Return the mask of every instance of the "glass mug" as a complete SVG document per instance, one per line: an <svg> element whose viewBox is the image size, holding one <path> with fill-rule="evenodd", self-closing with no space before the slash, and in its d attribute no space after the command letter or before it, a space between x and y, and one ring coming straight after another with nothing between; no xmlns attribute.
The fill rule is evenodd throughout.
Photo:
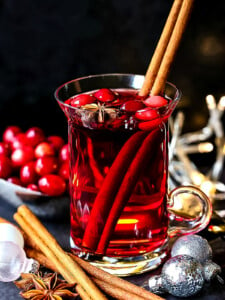
<svg viewBox="0 0 225 300"><path fill-rule="evenodd" d="M68 140L70 152L70 192L71 202L70 206L71 228L70 242L72 251L79 256L89 261L110 273L122 276L140 273L154 269L166 259L169 249L168 245L170 237L185 234L195 233L205 228L209 221L212 213L211 203L205 194L200 190L191 186L185 186L179 187L169 193L167 180L168 176L168 119L181 97L180 91L171 83L166 84L164 95L169 104L156 108L143 107L139 110L126 109L123 100L143 102L139 100L134 100L143 83L144 76L129 74L101 74L75 79L60 86L55 92L55 96L68 121ZM118 97L110 101L89 103L82 106L74 107L69 104L68 99L78 94L85 93L92 94L103 87L113 90ZM187 211L181 211L188 200L196 209L197 213L191 216Z"/></svg>

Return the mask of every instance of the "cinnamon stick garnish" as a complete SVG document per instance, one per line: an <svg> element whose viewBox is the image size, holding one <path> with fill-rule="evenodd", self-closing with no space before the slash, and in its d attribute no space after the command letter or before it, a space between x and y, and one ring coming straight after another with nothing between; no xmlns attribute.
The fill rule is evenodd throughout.
<svg viewBox="0 0 225 300"><path fill-rule="evenodd" d="M166 50L164 55L158 72L151 91L151 95L156 95L160 94L165 85L166 80L171 66L176 54L178 48L180 43L189 18L190 14L194 1L195 0L183 0L183 3L179 14L172 34Z"/></svg>
<svg viewBox="0 0 225 300"><path fill-rule="evenodd" d="M136 152L146 135L146 132L142 132L140 131L131 136L123 146L114 161L111 167L102 184L102 186L97 195L94 202L85 231L82 243L83 247L90 249L93 251L96 249L103 229L109 213L117 191L134 156L135 156Z"/></svg>
<svg viewBox="0 0 225 300"><path fill-rule="evenodd" d="M140 91L139 90L139 95L142 96L147 96L152 88L155 79L161 63L163 57L169 41L176 22L183 0L175 0L173 4L169 14L163 30L155 50L148 68L146 73L144 82Z"/></svg>
<svg viewBox="0 0 225 300"><path fill-rule="evenodd" d="M158 146L159 142L160 134L158 128L149 133L142 143L130 165L122 181L119 189L113 203L111 208L102 233L98 244L97 251L99 253L105 253L107 247L111 236L113 232L117 222L121 214L131 195L139 177L141 171L146 164L148 164L154 154L155 150L155 146Z"/></svg>
<svg viewBox="0 0 225 300"><path fill-rule="evenodd" d="M24 205L22 205L18 208L17 213L14 214L14 218L27 235L38 245L40 249L46 256L56 267L59 273L70 283L77 282L87 295L88 294L90 299L100 299L105 300L107 299L85 273L75 261L67 254L63 250L52 235L48 231L37 218L30 210L29 208Z"/></svg>
<svg viewBox="0 0 225 300"><path fill-rule="evenodd" d="M182 38L182 36L186 27L194 1L195 0L182 0L182 6L179 0L175 0L158 44L156 48L148 69L146 73L145 79L142 87L140 91L140 96L147 96L151 90L151 95L159 95L164 88L166 80L168 75L173 61Z"/></svg>

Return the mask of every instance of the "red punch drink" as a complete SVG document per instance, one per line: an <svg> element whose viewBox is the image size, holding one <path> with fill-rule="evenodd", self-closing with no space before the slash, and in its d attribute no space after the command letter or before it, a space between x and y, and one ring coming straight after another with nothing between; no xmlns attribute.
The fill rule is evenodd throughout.
<svg viewBox="0 0 225 300"><path fill-rule="evenodd" d="M69 128L70 164L71 228L71 246L73 251L79 255L88 259L103 260L103 264L110 264L115 261L118 263L136 260L135 264L145 256L152 260L159 259L148 265L149 270L153 265L158 264L165 258L168 239L167 185L168 161L168 130L167 121L170 115L179 99L179 93L175 87L168 84L170 92L159 96L143 99L138 96L138 91L143 80L143 76L135 75L112 74L106 75L92 76L72 81L60 87L56 92L56 97L68 120ZM123 275L127 271L118 271Z"/></svg>

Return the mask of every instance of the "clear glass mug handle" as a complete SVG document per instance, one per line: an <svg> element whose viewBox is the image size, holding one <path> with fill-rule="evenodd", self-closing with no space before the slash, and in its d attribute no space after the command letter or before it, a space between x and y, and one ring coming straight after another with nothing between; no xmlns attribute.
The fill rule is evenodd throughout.
<svg viewBox="0 0 225 300"><path fill-rule="evenodd" d="M188 234L193 234L198 232L204 229L208 224L211 218L212 212L212 205L207 195L202 191L198 188L193 186L181 186L174 189L169 193L168 198L169 225L168 233L170 237Z"/></svg>

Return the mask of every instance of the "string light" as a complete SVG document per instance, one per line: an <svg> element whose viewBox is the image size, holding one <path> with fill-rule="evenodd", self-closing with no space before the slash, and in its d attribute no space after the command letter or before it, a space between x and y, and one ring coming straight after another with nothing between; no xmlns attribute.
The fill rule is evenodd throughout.
<svg viewBox="0 0 225 300"><path fill-rule="evenodd" d="M188 185L190 184L195 185L202 189L213 201L218 199L223 200L225 199L225 184L219 181L223 169L225 150L225 142L223 126L221 121L225 108L225 95L221 97L217 104L214 95L207 95L205 99L209 114L209 118L205 127L198 131L181 134L184 121L184 115L181 111L177 114L176 118L169 123L172 135L169 148L169 157L170 161L169 168L169 188L172 189L179 185ZM211 151L216 150L216 158L208 174L205 174L199 170L195 163L190 159L189 154L198 153L200 154L213 152ZM214 146L210 140L208 139L214 138Z"/></svg>

